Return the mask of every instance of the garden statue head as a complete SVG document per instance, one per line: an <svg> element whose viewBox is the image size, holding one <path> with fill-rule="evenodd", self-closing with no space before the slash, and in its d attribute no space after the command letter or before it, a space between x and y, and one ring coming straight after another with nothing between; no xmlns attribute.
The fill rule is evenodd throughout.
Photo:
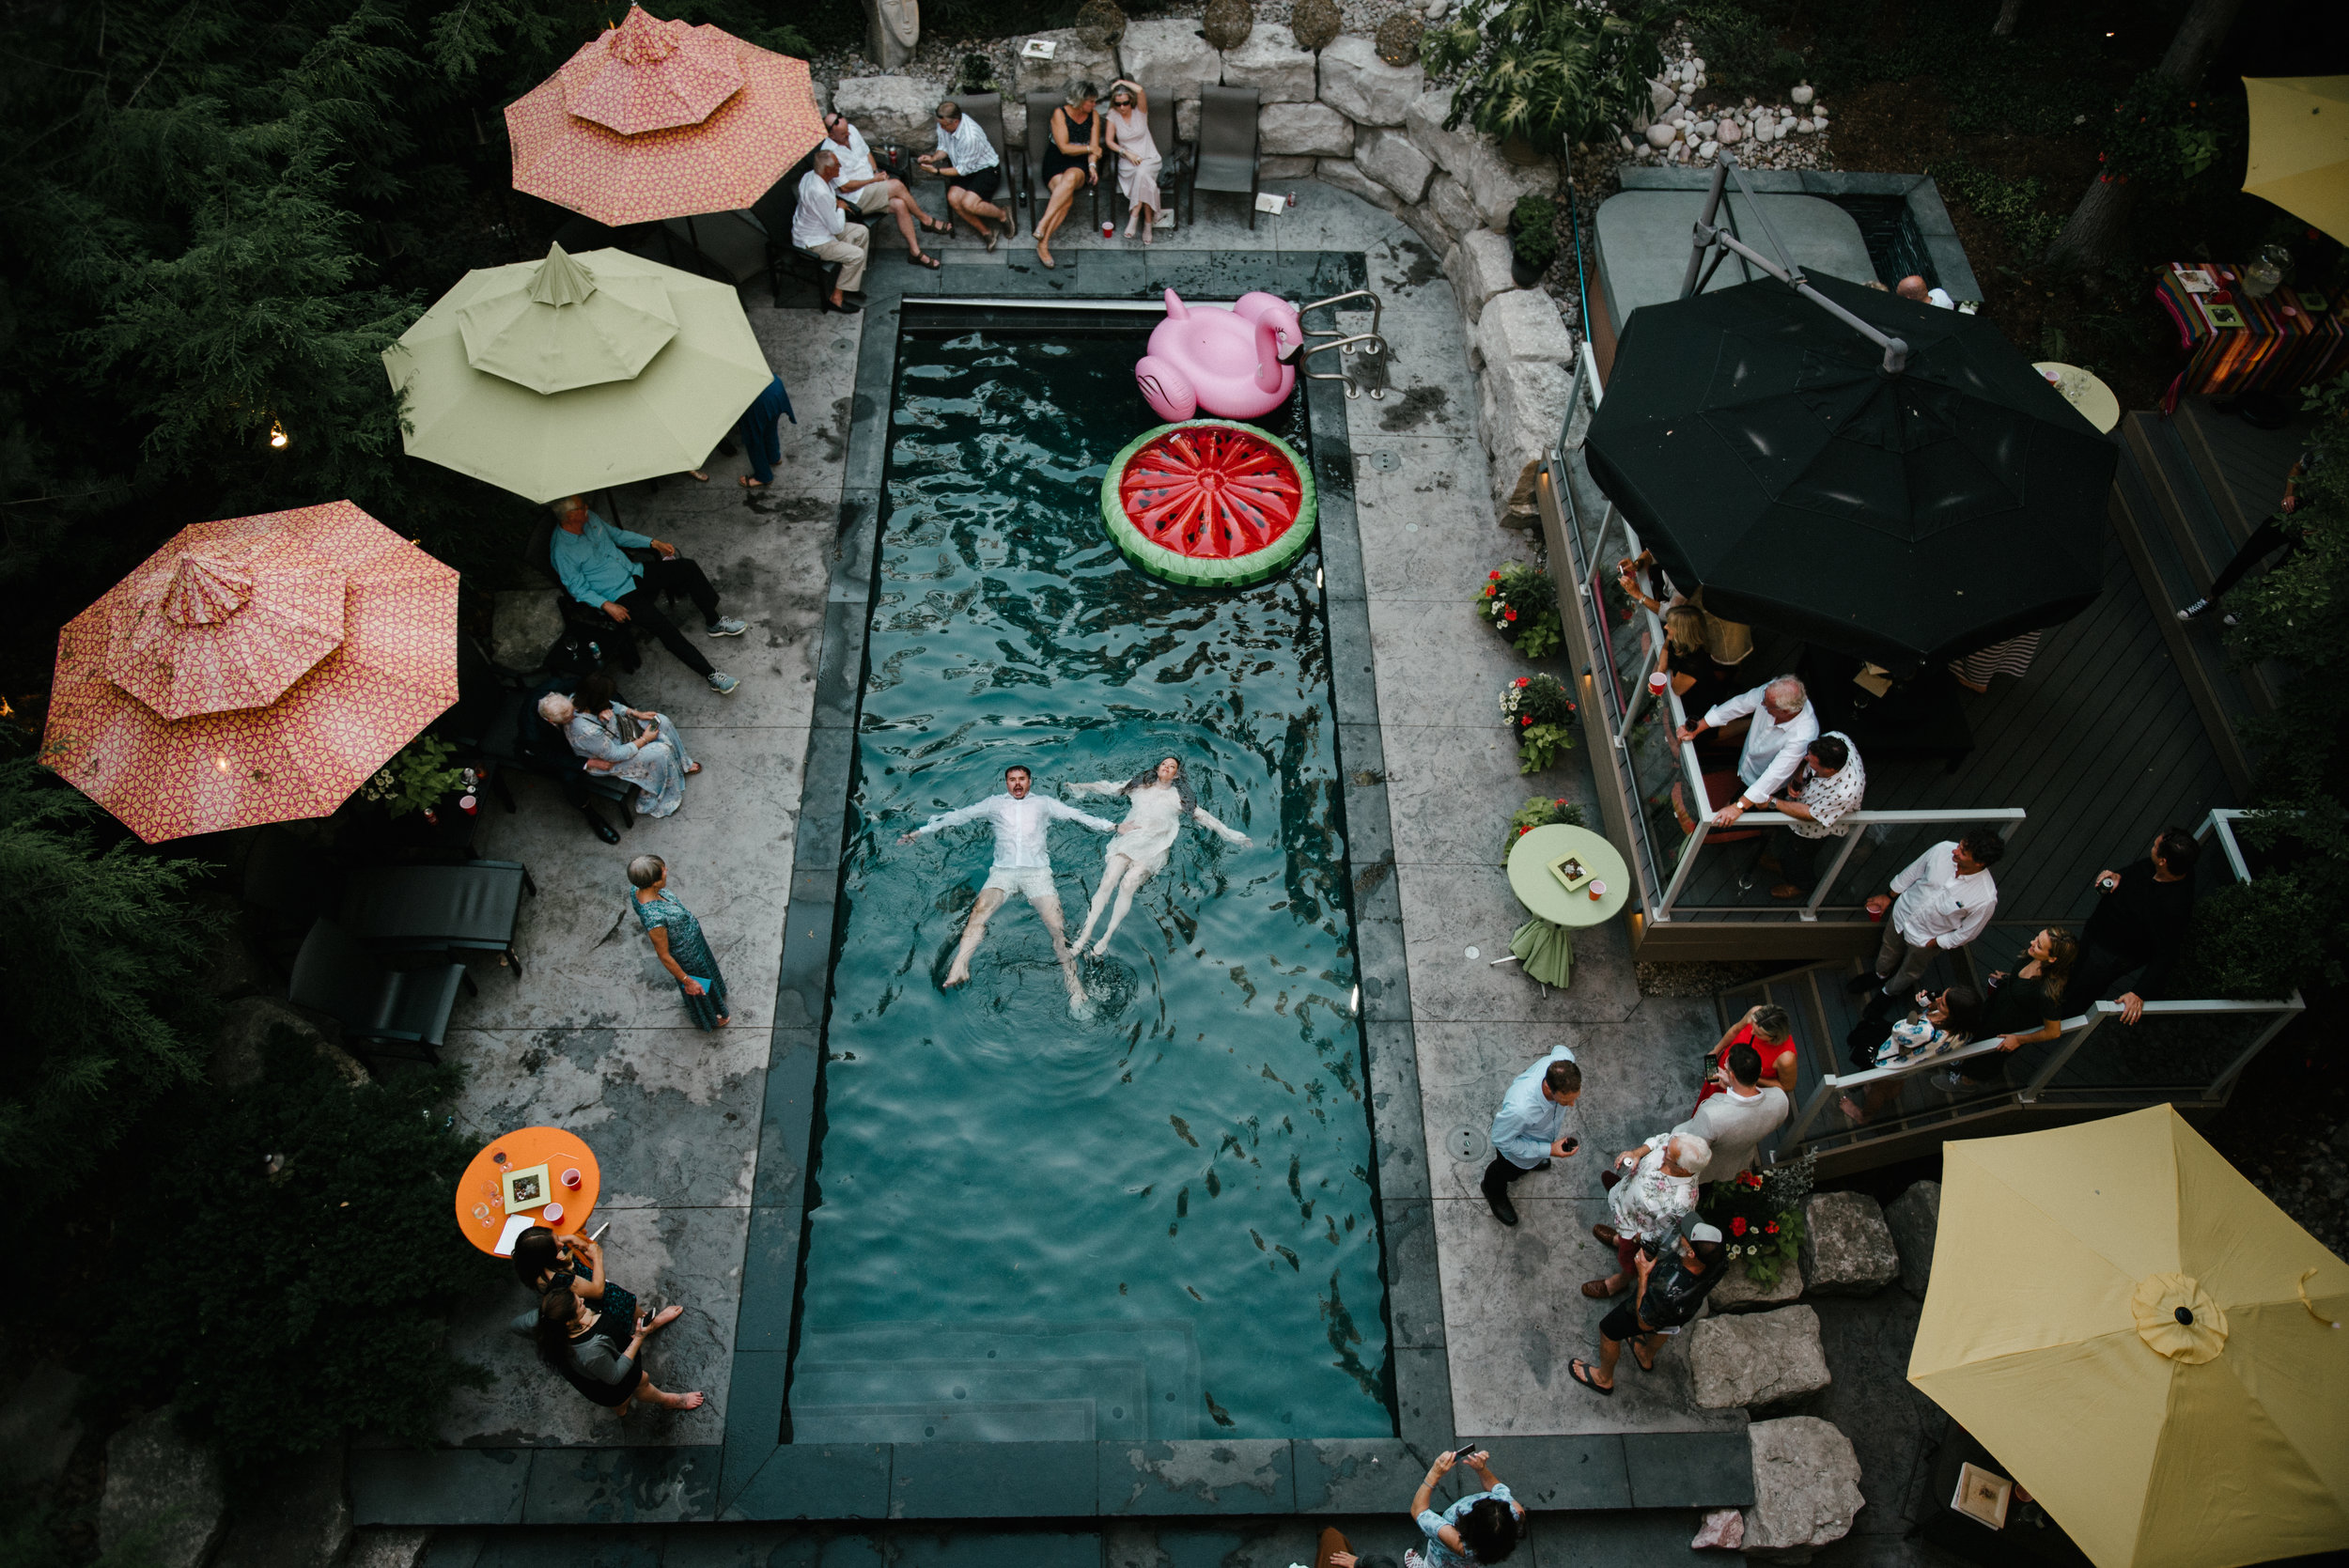
<svg viewBox="0 0 2349 1568"><path fill-rule="evenodd" d="M631 885L641 890L652 890L664 886L666 874L665 862L661 857L654 855L643 855L630 860L627 869L627 875Z"/></svg>
<svg viewBox="0 0 2349 1568"><path fill-rule="evenodd" d="M1025 766L1014 765L1004 771L1006 792L1016 800L1026 798L1032 786L1032 773Z"/></svg>

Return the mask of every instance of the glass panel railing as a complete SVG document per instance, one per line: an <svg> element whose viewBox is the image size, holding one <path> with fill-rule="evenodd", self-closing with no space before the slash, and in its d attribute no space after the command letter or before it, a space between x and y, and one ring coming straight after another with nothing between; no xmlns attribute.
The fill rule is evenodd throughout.
<svg viewBox="0 0 2349 1568"><path fill-rule="evenodd" d="M2223 1080L2294 1011L2287 1003L2149 1002L2136 1024L2123 1023L2115 1009L2063 1059L2037 1094L2042 1101L2121 1094L2132 1098L2213 1097Z"/></svg>

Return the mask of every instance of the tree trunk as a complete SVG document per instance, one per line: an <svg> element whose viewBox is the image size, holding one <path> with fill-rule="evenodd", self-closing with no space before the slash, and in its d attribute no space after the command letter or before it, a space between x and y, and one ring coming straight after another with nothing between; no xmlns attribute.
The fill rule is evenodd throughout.
<svg viewBox="0 0 2349 1568"><path fill-rule="evenodd" d="M2020 11L2022 0L2003 0L1993 29L1994 35L2001 37L2011 36L2015 29Z"/></svg>
<svg viewBox="0 0 2349 1568"><path fill-rule="evenodd" d="M2045 259L2047 265L2085 271L2104 267L2118 254L2138 189L2134 182L2108 181L2100 178L2091 184ZM2194 0L2155 73L2185 85L2198 84L2234 20L2243 0Z"/></svg>

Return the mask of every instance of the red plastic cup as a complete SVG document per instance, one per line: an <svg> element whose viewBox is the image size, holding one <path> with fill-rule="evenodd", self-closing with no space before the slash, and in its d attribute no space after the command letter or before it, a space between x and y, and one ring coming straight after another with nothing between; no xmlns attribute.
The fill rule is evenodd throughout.
<svg viewBox="0 0 2349 1568"><path fill-rule="evenodd" d="M459 802L459 809L468 816L477 814L477 801L476 797L469 793L460 797Z"/></svg>
<svg viewBox="0 0 2349 1568"><path fill-rule="evenodd" d="M1887 909L1881 910L1872 908L1868 909L1868 918L1873 923L1880 923L1886 919L1889 912L1889 906Z"/></svg>
<svg viewBox="0 0 2349 1568"><path fill-rule="evenodd" d="M542 1219L550 1227L560 1224L564 1217L564 1211L561 1203L550 1203L542 1208Z"/></svg>
<svg viewBox="0 0 2349 1568"><path fill-rule="evenodd" d="M1664 696L1670 687L1670 675L1661 670L1651 672L1648 677L1648 685L1651 695L1659 699Z"/></svg>
<svg viewBox="0 0 2349 1568"><path fill-rule="evenodd" d="M1595 879L1589 886L1588 890L1591 900L1595 902L1603 901L1607 893L1607 885L1602 881Z"/></svg>
<svg viewBox="0 0 2349 1568"><path fill-rule="evenodd" d="M568 1189L576 1190L582 1186L582 1173L574 1168L564 1172L560 1179L562 1186Z"/></svg>
<svg viewBox="0 0 2349 1568"><path fill-rule="evenodd" d="M1102 237L1106 240L1114 239L1114 225L1112 221L1105 220L1101 225Z"/></svg>

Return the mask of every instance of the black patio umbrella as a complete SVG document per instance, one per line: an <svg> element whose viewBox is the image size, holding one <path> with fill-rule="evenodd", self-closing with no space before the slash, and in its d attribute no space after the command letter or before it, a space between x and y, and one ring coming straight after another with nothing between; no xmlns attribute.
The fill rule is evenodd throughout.
<svg viewBox="0 0 2349 1568"><path fill-rule="evenodd" d="M1905 369L1890 373L1880 347L1774 277L1635 311L1584 446L1590 471L1683 592L1703 588L1707 610L1905 672L2068 619L2091 603L2101 584L2106 508L2118 452L1985 320L1817 274L1807 280L1821 295L1908 347Z"/></svg>

